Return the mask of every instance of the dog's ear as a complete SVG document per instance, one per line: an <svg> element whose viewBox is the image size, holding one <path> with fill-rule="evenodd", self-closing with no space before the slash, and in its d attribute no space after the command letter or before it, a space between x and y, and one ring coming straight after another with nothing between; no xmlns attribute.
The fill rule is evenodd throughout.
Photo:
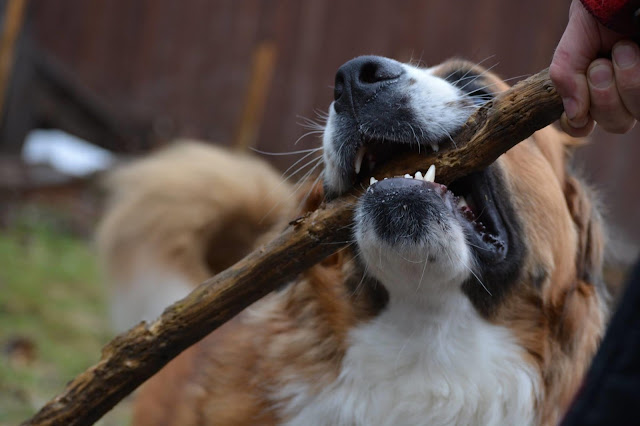
<svg viewBox="0 0 640 426"><path fill-rule="evenodd" d="M595 198L591 190L577 178L568 173L566 174L564 192L567 205L576 228L578 237L577 268L578 278L589 283L598 283L602 278L602 274L604 243L604 235L601 217L594 203Z"/></svg>

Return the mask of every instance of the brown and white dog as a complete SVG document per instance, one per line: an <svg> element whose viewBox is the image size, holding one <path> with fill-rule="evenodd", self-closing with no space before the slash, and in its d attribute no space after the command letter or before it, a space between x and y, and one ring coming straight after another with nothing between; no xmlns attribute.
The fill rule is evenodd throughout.
<svg viewBox="0 0 640 426"><path fill-rule="evenodd" d="M464 61L452 60L426 70L380 57L359 57L342 65L336 77L335 95L324 131L324 190L327 197L343 195L364 178L372 177L371 184L358 199L353 231L354 244L262 300L182 354L148 382L137 395L135 421L138 425L266 425L550 425L558 423L573 397L601 337L606 318L606 291L600 279L603 239L599 217L587 188L571 172L566 163L575 141L549 126L503 155L490 167L444 187L432 171L407 170L406 177L383 179L374 167L400 151L436 149L449 142L475 108L508 86L491 73ZM119 298L114 315L124 319L127 309L150 320L172 298L237 259L296 214L291 187L260 161L197 144L184 144L125 168L111 177L114 196L99 233L99 248Z"/></svg>

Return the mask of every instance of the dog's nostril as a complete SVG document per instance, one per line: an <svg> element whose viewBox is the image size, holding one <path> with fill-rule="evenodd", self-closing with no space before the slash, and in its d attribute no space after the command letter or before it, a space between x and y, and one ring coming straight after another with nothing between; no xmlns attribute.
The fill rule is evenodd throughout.
<svg viewBox="0 0 640 426"><path fill-rule="evenodd" d="M387 81L399 78L404 72L403 66L399 63L393 60L381 57L373 56L361 56L347 62L340 67L336 75L334 90L335 106L337 112L352 110L367 100L380 89L382 84Z"/></svg>
<svg viewBox="0 0 640 426"><path fill-rule="evenodd" d="M385 73L383 68L381 68L379 63L373 62L368 62L362 65L358 78L361 83L370 84L385 80L389 78L387 73Z"/></svg>

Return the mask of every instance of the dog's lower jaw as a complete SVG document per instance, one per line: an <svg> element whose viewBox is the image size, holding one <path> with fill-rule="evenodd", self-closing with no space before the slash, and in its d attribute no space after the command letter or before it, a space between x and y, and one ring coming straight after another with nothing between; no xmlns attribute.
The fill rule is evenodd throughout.
<svg viewBox="0 0 640 426"><path fill-rule="evenodd" d="M391 296L417 304L422 310L431 305L435 307L447 302L439 298L448 298L450 293L459 293L463 282L473 274L473 258L461 226L446 210L439 210L429 213L412 209L401 211L398 218L389 217L376 206L386 201L379 199L376 204L361 202L356 210L354 234L360 256L367 274L373 276L383 283ZM403 222L415 223L419 221L423 223L413 234ZM390 223L398 225L400 229L395 229Z"/></svg>

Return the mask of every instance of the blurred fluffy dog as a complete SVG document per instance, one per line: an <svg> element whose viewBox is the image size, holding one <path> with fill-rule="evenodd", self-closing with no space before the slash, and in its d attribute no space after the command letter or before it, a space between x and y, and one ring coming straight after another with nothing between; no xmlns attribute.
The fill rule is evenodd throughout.
<svg viewBox="0 0 640 426"><path fill-rule="evenodd" d="M567 158L575 142L549 126L500 157L487 169L458 180L447 187L438 183L437 172L409 170L404 178L376 176L376 165L401 151L435 149L449 142L475 108L508 86L496 76L465 61L453 60L425 70L379 57L359 57L343 65L336 76L335 94L324 133L324 188L327 198L344 194L364 178L372 177L371 184L358 199L353 231L354 244L262 300L181 355L147 383L137 396L135 420L138 425L265 424L314 425L550 425L558 423L575 393L601 337L606 316L605 291L600 275L603 240L600 221L586 187L568 170ZM182 144L122 169L111 176L112 201L98 233L99 246L115 292L114 316L119 321L129 313L151 320L162 307L213 273L230 265L297 213L291 187L261 161L196 144Z"/></svg>

